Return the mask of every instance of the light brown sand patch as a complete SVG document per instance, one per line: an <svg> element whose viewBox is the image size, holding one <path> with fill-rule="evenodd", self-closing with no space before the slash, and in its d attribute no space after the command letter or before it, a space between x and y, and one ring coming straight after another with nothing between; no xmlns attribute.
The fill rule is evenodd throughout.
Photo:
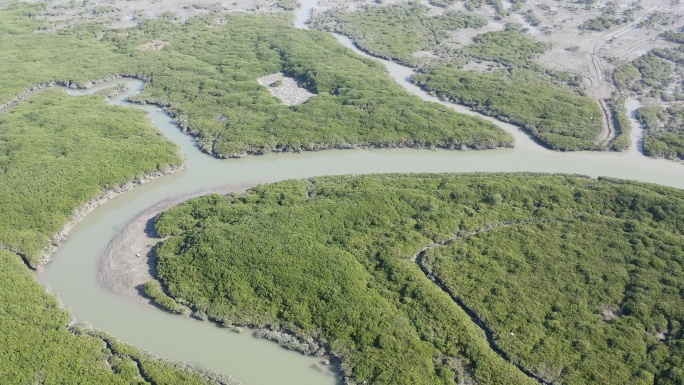
<svg viewBox="0 0 684 385"><path fill-rule="evenodd" d="M98 278L102 285L113 293L125 295L134 298L139 298L138 289L141 285L153 278L154 261L150 259L153 253L153 248L163 240L156 237L153 228L153 220L157 215L190 199L203 195L216 193L223 194L243 192L257 183L244 183L211 188L170 198L160 202L140 213L128 223L124 229L111 240L100 260Z"/></svg>
<svg viewBox="0 0 684 385"><path fill-rule="evenodd" d="M165 46L165 45L169 43L164 41L158 40L154 40L137 47L142 51L161 51Z"/></svg>
<svg viewBox="0 0 684 385"><path fill-rule="evenodd" d="M276 73L274 74L267 75L258 79L259 84L267 88L271 94L273 96L281 100L283 104L290 106L300 104L317 95L301 87L300 83L296 80L281 73Z"/></svg>

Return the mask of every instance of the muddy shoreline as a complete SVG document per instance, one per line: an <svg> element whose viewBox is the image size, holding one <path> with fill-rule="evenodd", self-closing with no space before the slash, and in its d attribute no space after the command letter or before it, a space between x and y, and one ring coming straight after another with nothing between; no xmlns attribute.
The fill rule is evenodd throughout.
<svg viewBox="0 0 684 385"><path fill-rule="evenodd" d="M72 228L86 218L92 211L108 202L110 199L129 191L135 187L162 176L171 174L185 169L186 165L184 161L141 176L137 176L131 180L101 191L93 198L74 210L72 215L63 227L50 238L49 245L45 247L38 261L34 261L19 250L8 246L0 245L0 249L12 252L22 258L27 266L38 273L51 261L52 255L60 249ZM334 355L328 355L328 351L323 344L306 337L301 338L286 330L262 328L257 330L256 337L275 341L282 346L288 349L298 351L306 355L322 357L321 361L312 366L320 371L329 370L322 367L329 365L333 368L339 368L339 359ZM194 197L214 193L222 193L241 192L255 185L255 182L246 183L206 189L166 199L158 204L139 214L130 222L143 221L140 241L144 242L150 239L158 243L160 239L149 238L154 236L146 227L151 219L163 211ZM96 85L121 78L145 79L120 74L110 78L91 82L86 85L58 81L37 85L19 96L14 100L5 104L5 108L10 108L25 99L44 89L57 86L72 89L88 89ZM132 255L135 261L144 261L144 266L148 267L147 258L136 258L134 254L129 255L122 249L117 249L118 253L122 260ZM236 330L241 330L240 326L256 329L255 325L222 325ZM72 318L66 328L75 333L76 318ZM57 297L62 307L67 309L67 304L63 303L56 293L47 288L48 293ZM134 288L126 294L134 294L138 300L144 300ZM203 369L199 369L191 364L189 367L200 372L210 373ZM139 269L147 274L147 278L152 279L149 269ZM126 240L125 245L128 249L137 248ZM89 333L99 334L98 330L90 329ZM112 242L113 243L123 235L119 234ZM130 271L119 270L124 274L129 274ZM102 273L97 277L102 281ZM146 215L152 215L148 218L141 218ZM112 250L111 244L108 250Z"/></svg>
<svg viewBox="0 0 684 385"><path fill-rule="evenodd" d="M53 255L67 238L70 231L73 227L84 219L87 215L113 198L124 193L129 191L137 186L148 182L162 176L169 175L184 169L184 164L171 165L163 169L152 172L142 176L136 177L132 180L121 184L117 187L103 190L99 195L77 208L67 223L56 233L51 238L48 245L42 253L37 263L31 263L24 257L25 261L29 267L35 270L39 270L49 263Z"/></svg>
<svg viewBox="0 0 684 385"><path fill-rule="evenodd" d="M192 136L197 146L201 151L218 159L230 159L243 158L248 156L263 155L273 153L298 153L337 149L341 150L354 149L376 149L407 148L433 150L437 149L456 150L482 150L506 148L513 148L515 144L513 139L509 142L499 142L471 143L467 141L444 141L435 143L431 142L412 141L392 142L355 142L332 144L313 143L308 146L296 148L280 144L266 148L257 148L251 147L241 151L230 154L218 153L213 146L213 140L203 138L200 132L190 125L187 117L179 114L168 104L151 99L134 99L129 102L136 104L157 106L170 116L183 133Z"/></svg>
<svg viewBox="0 0 684 385"><path fill-rule="evenodd" d="M37 262L33 262L23 250L7 245L0 245L0 249L10 251L20 256L28 267L34 270L40 270L51 260L52 256L66 239L70 230L96 208L103 205L110 199L129 191L136 186L140 185L162 176L172 174L185 168L184 163L168 165L164 168L134 178L115 187L104 189L97 195L74 210L72 215L60 230L51 236L46 247L40 252L40 256ZM117 79L128 78L146 81L140 76L127 74L117 74L110 77L98 80L92 80L85 84L80 84L70 81L62 81L58 80L34 85L4 104L0 105L0 113L1 113L40 91L52 87L62 87L72 89L88 89L94 86Z"/></svg>
<svg viewBox="0 0 684 385"><path fill-rule="evenodd" d="M151 280L157 280L155 273L155 248L163 241L154 231L154 221L158 215L193 198L210 194L218 194L243 193L258 184L257 182L228 185L202 190L165 199L150 207L136 216L112 239L99 261L98 270L98 280L102 286L114 294L121 295L156 306L154 302L143 293L141 285ZM215 323L219 327L229 328L239 333L245 328L255 331L255 337L274 341L284 348L310 356L322 357L321 365L331 365L341 372L342 356L331 350L327 341L307 336L301 336L293 331L281 328L264 327L257 325L235 323L210 317L194 308L190 307L190 314L181 315ZM346 384L355 384L349 378L343 376ZM162 310L167 310L157 306Z"/></svg>
<svg viewBox="0 0 684 385"><path fill-rule="evenodd" d="M140 299L139 286L152 279L156 279L150 266L150 260L154 247L163 240L157 237L153 228L153 221L159 214L193 198L205 195L235 193L244 192L258 183L245 183L243 184L227 185L209 189L205 189L190 193L168 198L148 208L129 221L127 225L111 240L99 261L98 280L104 288L114 293Z"/></svg>

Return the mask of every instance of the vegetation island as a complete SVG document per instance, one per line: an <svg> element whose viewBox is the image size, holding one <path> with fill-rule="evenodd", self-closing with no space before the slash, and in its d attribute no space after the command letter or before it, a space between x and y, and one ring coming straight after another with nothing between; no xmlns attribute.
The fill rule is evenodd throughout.
<svg viewBox="0 0 684 385"><path fill-rule="evenodd" d="M423 174L315 178L260 186L244 194L196 198L162 214L154 225L159 236L166 239L156 254L158 277L170 295L210 318L229 324L246 324L288 331L305 340L314 338L341 361L349 383L434 384L476 383L483 384L517 383L609 384L638 383L678 384L683 380L682 322L684 318L684 194L679 190L634 182L567 175L514 174Z"/></svg>
<svg viewBox="0 0 684 385"><path fill-rule="evenodd" d="M630 129L643 129L643 155L684 161L684 11L677 0L648 0L631 2L490 0L361 1L320 0L306 30L293 28L293 11L302 5L290 0L188 1L44 1L0 0L0 295L0 380L15 384L237 384L228 375L164 359L76 321L62 302L37 281L33 271L45 267L72 227L96 207L142 183L183 169L183 153L155 128L144 112L106 102L129 89L124 82L89 96L70 96L65 91L127 76L146 81L145 89L128 100L162 107L202 151L221 159L273 153L362 148L483 150L516 146L512 135L494 123L412 95L391 80L382 64L343 47L330 32L346 35L364 52L416 69L410 81L433 95L517 126L546 148L561 151L625 151L631 146ZM346 384L684 384L684 191L633 181L575 175L520 173L475 174L398 174L309 178L258 185L244 193L200 196L160 214L151 224L160 244L149 261L156 275L140 289L149 301L168 311L218 323L259 328L261 335L308 354L324 355L338 365Z"/></svg>

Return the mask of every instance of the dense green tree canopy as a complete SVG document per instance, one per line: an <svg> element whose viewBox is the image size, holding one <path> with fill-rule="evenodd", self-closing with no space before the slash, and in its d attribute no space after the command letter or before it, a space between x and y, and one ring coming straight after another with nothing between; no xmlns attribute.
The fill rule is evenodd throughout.
<svg viewBox="0 0 684 385"><path fill-rule="evenodd" d="M116 187L135 178L181 162L177 147L163 138L142 112L132 109L109 106L98 96L73 97L60 90L45 90L0 114L0 299L0 382L8 384L219 384L218 380L183 366L172 364L84 327L67 326L73 321L55 297L47 293L24 263L38 264L41 251L47 246L52 235L58 231L84 203L96 197L105 189Z"/></svg>
<svg viewBox="0 0 684 385"><path fill-rule="evenodd" d="M167 20L146 20L137 28L113 29L97 24L85 24L52 32L31 33L37 28L50 26L30 16L40 4L16 4L0 11L0 20L12 33L0 34L0 43L7 58L0 63L0 103L39 83L61 82L80 85L119 74L127 74L150 79L145 91L133 99L142 102L153 102L169 108L181 126L195 135L201 148L215 156L224 157L279 151L294 151L363 146L396 147L488 148L512 145L513 138L490 122L460 114L440 105L423 101L409 94L392 82L380 64L361 58L342 46L330 35L322 32L296 30L291 25L291 19L284 14L253 16L234 14L196 17L181 25ZM318 95L299 106L285 106L256 81L259 77L277 72L297 78L303 87Z"/></svg>
<svg viewBox="0 0 684 385"><path fill-rule="evenodd" d="M501 71L485 74L465 71L452 67L440 67L424 71L426 73L414 75L413 80L427 89L455 102L464 104L484 113L519 125L545 145L554 149L569 150L595 149L600 148L596 141L603 128L602 123L602 113L597 102L590 98L578 95L565 87L556 85L527 70Z"/></svg>
<svg viewBox="0 0 684 385"><path fill-rule="evenodd" d="M182 163L178 148L164 138L150 123L144 112L122 107L108 106L100 96L73 97L60 90L45 90L0 115L0 219L0 245L20 251L33 266L39 264L42 250L50 240L73 215L76 209L95 197L104 189L115 188L135 178Z"/></svg>
<svg viewBox="0 0 684 385"><path fill-rule="evenodd" d="M170 236L159 249L158 273L169 294L217 320L288 329L301 336L316 336L327 342L330 349L342 357L345 373L358 382L404 384L452 383L472 377L480 383L526 383L529 379L492 349L500 349L511 361L543 380L570 384L599 383L676 383L681 365L684 275L684 193L674 189L624 181L564 175L508 174L455 175L445 174L329 177L259 186L245 194L225 197L212 195L192 200L161 215L155 225L160 236ZM444 291L456 296L492 334L489 343L466 313Z"/></svg>

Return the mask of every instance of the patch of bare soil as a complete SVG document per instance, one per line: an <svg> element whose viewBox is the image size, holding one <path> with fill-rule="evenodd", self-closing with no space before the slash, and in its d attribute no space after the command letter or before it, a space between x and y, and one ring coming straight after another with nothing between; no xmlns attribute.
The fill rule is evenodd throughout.
<svg viewBox="0 0 684 385"><path fill-rule="evenodd" d="M602 316L602 320L607 323L611 322L615 318L619 317L619 309L616 308L611 306L604 306L603 309Z"/></svg>
<svg viewBox="0 0 684 385"><path fill-rule="evenodd" d="M549 44L551 48L537 59L537 63L546 68L578 75L583 78L586 94L598 101L603 112L604 131L596 138L597 143L610 144L618 133L612 125L613 110L604 103L616 90L612 80L612 73L618 65L631 61L655 48L666 48L676 46L658 36L664 31L684 28L684 2L667 0L615 1L601 1L586 5L575 2L568 2L553 0L520 1L504 0L502 9L497 9L494 5L483 3L478 9L466 10L465 2L457 1L446 9L431 6L428 0L420 0L435 14L450 11L461 11L487 19L489 24L479 29L465 29L454 32L434 53L438 55L460 50L472 42L473 37L485 32L500 30L510 24L517 25L538 40ZM352 11L367 5L379 5L375 0L321 0L322 7L317 13L330 8ZM601 17L620 19L615 25L602 31L587 30L580 28L586 21ZM477 63L468 63L465 69L480 72L486 72L492 69ZM384 0L379 7L400 2L399 0Z"/></svg>
<svg viewBox="0 0 684 385"><path fill-rule="evenodd" d="M102 285L113 293L126 295L132 298L139 298L139 287L154 277L154 248L163 240L156 236L154 229L154 219L161 213L190 199L200 196L214 193L223 194L243 192L257 183L244 183L207 189L166 199L140 213L128 223L124 229L112 239L100 259L98 277Z"/></svg>
<svg viewBox="0 0 684 385"><path fill-rule="evenodd" d="M666 330L659 332L658 331L655 335L659 342L666 342L671 336L671 330L667 329Z"/></svg>
<svg viewBox="0 0 684 385"><path fill-rule="evenodd" d="M433 51L417 51L412 54L414 57L419 58L433 59L437 58Z"/></svg>
<svg viewBox="0 0 684 385"><path fill-rule="evenodd" d="M259 84L267 88L271 94L273 96L281 100L283 104L289 106L301 104L305 102L316 95L316 94L310 92L301 86L301 82L293 78L288 77L281 73L277 73L273 74L267 75L258 79Z"/></svg>
<svg viewBox="0 0 684 385"><path fill-rule="evenodd" d="M165 47L168 42L159 40L154 40L137 47L142 51L160 51Z"/></svg>
<svg viewBox="0 0 684 385"><path fill-rule="evenodd" d="M483 27L478 29L468 28L459 30L452 33L450 37L443 42L441 48L460 49L472 43L474 37L483 33L490 32L500 31L504 29L505 25L497 21L491 21Z"/></svg>
<svg viewBox="0 0 684 385"><path fill-rule="evenodd" d="M462 69L466 71L470 71L482 73L488 73L496 71L505 69L505 67L498 63L491 61L478 60L478 61L473 60L468 62Z"/></svg>
<svg viewBox="0 0 684 385"><path fill-rule="evenodd" d="M87 1L59 0L48 0L48 7L38 16L62 25L71 25L95 20L108 22L112 26L116 28L125 28L134 26L145 19L165 18L182 22L194 16L210 13L226 12L263 13L270 13L282 11L281 0L233 0L227 1L205 0L145 0L141 1L119 0Z"/></svg>

